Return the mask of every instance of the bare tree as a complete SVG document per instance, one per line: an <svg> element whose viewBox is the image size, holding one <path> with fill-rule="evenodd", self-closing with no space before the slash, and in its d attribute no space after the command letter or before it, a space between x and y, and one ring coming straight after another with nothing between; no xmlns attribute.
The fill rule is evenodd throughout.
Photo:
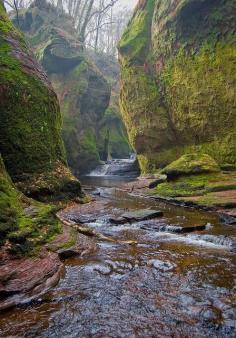
<svg viewBox="0 0 236 338"><path fill-rule="evenodd" d="M119 11L114 11L112 6L108 11L103 14L104 15L99 14L95 21L91 21L88 27L86 38L86 43L87 47L93 48L96 52L104 52L109 55L116 56L117 54L117 45L126 26L128 21L132 14L133 13L126 8L124 8Z"/></svg>
<svg viewBox="0 0 236 338"><path fill-rule="evenodd" d="M120 0L64 0L64 8L65 12L69 14L73 19L76 30L78 34L79 39L83 42L85 42L87 38L91 31L92 26L92 32L96 30L96 41L98 41L99 28L105 25L104 19L105 19L109 10ZM57 1L63 1L59 0ZM97 43L94 44L97 45Z"/></svg>
<svg viewBox="0 0 236 338"><path fill-rule="evenodd" d="M3 0L4 5L10 9L14 10L16 14L18 26L19 26L19 10L20 8L24 8L25 7L24 0Z"/></svg>
<svg viewBox="0 0 236 338"><path fill-rule="evenodd" d="M116 57L117 51L117 45L126 24L132 13L126 8L121 9L120 11L114 10L114 6L121 0L3 0L8 10L15 10L18 24L19 26L19 11L20 9L29 7L32 2L46 4L48 3L52 5L58 13L58 15L65 13L71 17L72 23L77 33L78 39L85 44L86 48L90 48L98 52L102 52Z"/></svg>

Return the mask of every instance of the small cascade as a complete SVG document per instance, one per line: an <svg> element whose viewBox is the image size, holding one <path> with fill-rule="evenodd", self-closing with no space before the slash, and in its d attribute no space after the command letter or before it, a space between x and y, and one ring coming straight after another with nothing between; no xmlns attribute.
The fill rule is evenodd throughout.
<svg viewBox="0 0 236 338"><path fill-rule="evenodd" d="M137 160L135 154L132 154L130 158L131 159L116 159L110 160L105 163L98 166L92 171L86 176L95 177L113 176L126 177L137 177L139 174L139 168Z"/></svg>
<svg viewBox="0 0 236 338"><path fill-rule="evenodd" d="M236 239L232 237L232 238L227 237L222 235L214 235L206 234L202 235L195 234L191 235L187 235L190 240L204 242L218 246L226 247L231 249L235 247L236 241Z"/></svg>
<svg viewBox="0 0 236 338"><path fill-rule="evenodd" d="M234 237L228 237L221 235L214 235L206 234L202 235L196 234L190 234L186 236L180 236L173 234L172 235L170 231L169 234L170 238L165 238L170 241L183 242L187 244L201 246L205 247L204 246L208 247L226 249L235 252L236 248L236 238Z"/></svg>
<svg viewBox="0 0 236 338"><path fill-rule="evenodd" d="M107 172L109 168L109 164L102 164L98 166L94 169L94 170L90 172L87 176L96 177L100 177L100 176L102 177L107 175Z"/></svg>

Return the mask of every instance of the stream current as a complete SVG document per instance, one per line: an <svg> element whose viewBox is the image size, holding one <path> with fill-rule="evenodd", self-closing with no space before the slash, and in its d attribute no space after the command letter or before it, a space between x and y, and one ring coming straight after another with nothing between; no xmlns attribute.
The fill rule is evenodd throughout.
<svg viewBox="0 0 236 338"><path fill-rule="evenodd" d="M174 206L148 199L132 196L116 188L125 183L125 178L106 179L101 177L87 177L83 183L92 193L96 193L98 201L102 201L104 208L99 213L95 222L88 222L88 226L103 234L120 241L116 243L97 240L97 251L81 257L75 257L65 261L65 269L59 284L43 297L33 303L0 314L0 337L148 337L219 337L236 337L236 255L233 246L236 235L236 227L221 224L217 216L213 214ZM108 220L111 215L143 209L163 210L163 216L154 221L146 221L113 226ZM206 230L184 234L174 231L178 228L206 224ZM68 219L79 212L79 206L68 210ZM128 240L138 241L136 245L119 244Z"/></svg>

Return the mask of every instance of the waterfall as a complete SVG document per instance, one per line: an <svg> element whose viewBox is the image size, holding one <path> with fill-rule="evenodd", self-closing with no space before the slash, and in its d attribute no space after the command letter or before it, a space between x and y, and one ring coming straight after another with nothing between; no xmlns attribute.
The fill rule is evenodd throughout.
<svg viewBox="0 0 236 338"><path fill-rule="evenodd" d="M133 177L137 177L139 174L139 169L135 154L132 154L129 159L116 159L110 160L105 163L98 166L92 171L86 176L95 177L114 176Z"/></svg>

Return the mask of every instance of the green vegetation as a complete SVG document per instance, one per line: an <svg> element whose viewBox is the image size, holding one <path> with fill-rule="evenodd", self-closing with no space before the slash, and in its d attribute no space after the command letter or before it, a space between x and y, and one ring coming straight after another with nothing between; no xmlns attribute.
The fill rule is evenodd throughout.
<svg viewBox="0 0 236 338"><path fill-rule="evenodd" d="M204 154L192 153L194 154L190 154L184 155L177 160L173 162L163 169L162 168L161 173L166 174L168 178L196 174L213 172L217 172L221 171L217 163L208 155Z"/></svg>
<svg viewBox="0 0 236 338"><path fill-rule="evenodd" d="M106 111L104 117L100 123L99 134L97 140L100 157L101 159L106 160L109 153L113 158L127 158L132 150L130 146L127 134L121 119L121 117L118 111L118 108L114 106L110 106Z"/></svg>
<svg viewBox="0 0 236 338"><path fill-rule="evenodd" d="M17 230L18 226L18 221L20 214L21 209L21 205L19 199L19 194L13 186L11 180L6 171L1 156L0 159L0 245L2 245L7 235L11 232Z"/></svg>
<svg viewBox="0 0 236 338"><path fill-rule="evenodd" d="M234 178L234 174L216 173L208 173L210 174L205 174L191 175L177 178L178 179L159 184L155 189L155 193L161 196L172 197L176 197L199 196L204 195L210 192L218 192L226 190L232 190L236 189L236 184Z"/></svg>
<svg viewBox="0 0 236 338"><path fill-rule="evenodd" d="M69 165L75 173L83 173L96 167L100 162L97 136L99 124L103 117L109 103L110 93L109 85L102 75L84 52L83 47L79 41L72 25L69 17L65 15L58 17L56 11L51 8L47 9L45 5L39 6L35 5L20 13L20 24L36 54L38 59L47 72L53 87L59 99L62 115L62 133L64 141ZM31 18L30 22L27 21L30 16Z"/></svg>
<svg viewBox="0 0 236 338"><path fill-rule="evenodd" d="M173 4L169 0L164 2L147 0L141 1L120 42L121 86L121 96L120 100L123 118L125 122L132 145L137 152L141 168L143 173L154 171L158 168L163 167L185 154L193 153L208 154L222 166L235 167L236 157L235 83L236 68L235 61L236 51L235 16L233 9L235 5L233 0L214 2L192 2L188 0L181 0Z"/></svg>
<svg viewBox="0 0 236 338"><path fill-rule="evenodd" d="M81 193L79 181L75 190L75 181L67 167L64 147L61 136L61 127L62 123L58 100L45 74L33 58L23 37L14 27L8 18L2 5L1 4L0 49L0 98L1 102L0 109L0 151L7 169L7 170L14 182L19 183L19 187L28 195L40 198L41 187L40 177L44 177L44 185L50 185L50 194L57 193L61 191L65 192L71 179L74 188L73 192L75 196ZM61 168L59 172L64 173L65 177L58 175L53 176L53 172L58 172L57 168ZM39 194L34 194L36 189ZM21 184L24 180L25 184Z"/></svg>
<svg viewBox="0 0 236 338"><path fill-rule="evenodd" d="M63 142L61 136L61 117L57 98L44 72L34 59L22 34L17 31L8 18L1 1L0 3L0 108L0 248L4 248L14 254L33 254L44 244L50 242L61 230L61 225L56 216L57 207L32 200L24 195L32 197L38 200L65 200L77 197L84 198L79 182L71 173L67 166Z"/></svg>
<svg viewBox="0 0 236 338"><path fill-rule="evenodd" d="M188 144L190 149L199 149L200 152L205 152L212 156L221 164L228 163L235 164L236 158L236 150L234 146L236 139L236 122L234 117L235 111L235 96L233 83L236 81L236 67L234 61L236 54L236 46L228 44L218 43L213 51L206 45L201 48L196 56L191 56L182 50L179 51L175 60L170 61L168 65L163 71L162 78L165 84L165 98L169 108L172 113L171 117L174 122L175 133L177 138L181 143Z"/></svg>
<svg viewBox="0 0 236 338"><path fill-rule="evenodd" d="M28 254L34 250L39 246L46 243L54 238L54 236L60 232L61 226L55 215L55 207L30 200L17 191L6 171L1 156L0 159L0 240L0 247L8 240L10 244L10 251L15 254Z"/></svg>
<svg viewBox="0 0 236 338"><path fill-rule="evenodd" d="M19 45L19 53L22 57L20 60L12 54L12 47L10 43L5 40L5 30L0 37L0 65L1 91L0 125L2 126L0 137L0 149L8 170L12 176L17 175L22 172L33 172L48 169L54 164L55 160L59 160L65 163L65 159L63 145L60 137L61 119L58 104L54 93L42 79L39 74L33 67L36 65L32 59L32 71L28 73L25 68L27 60L24 54L27 50L27 46L19 33L12 28L11 33L13 37ZM3 27L5 22L10 27L8 19L4 15Z"/></svg>
<svg viewBox="0 0 236 338"><path fill-rule="evenodd" d="M119 48L121 55L125 55L125 57L122 61L137 65L141 64L142 66L144 58L148 55L150 43L150 30L155 3L155 0L145 0L138 5L136 13L133 17L125 31L119 44ZM139 9L139 5L141 9Z"/></svg>

